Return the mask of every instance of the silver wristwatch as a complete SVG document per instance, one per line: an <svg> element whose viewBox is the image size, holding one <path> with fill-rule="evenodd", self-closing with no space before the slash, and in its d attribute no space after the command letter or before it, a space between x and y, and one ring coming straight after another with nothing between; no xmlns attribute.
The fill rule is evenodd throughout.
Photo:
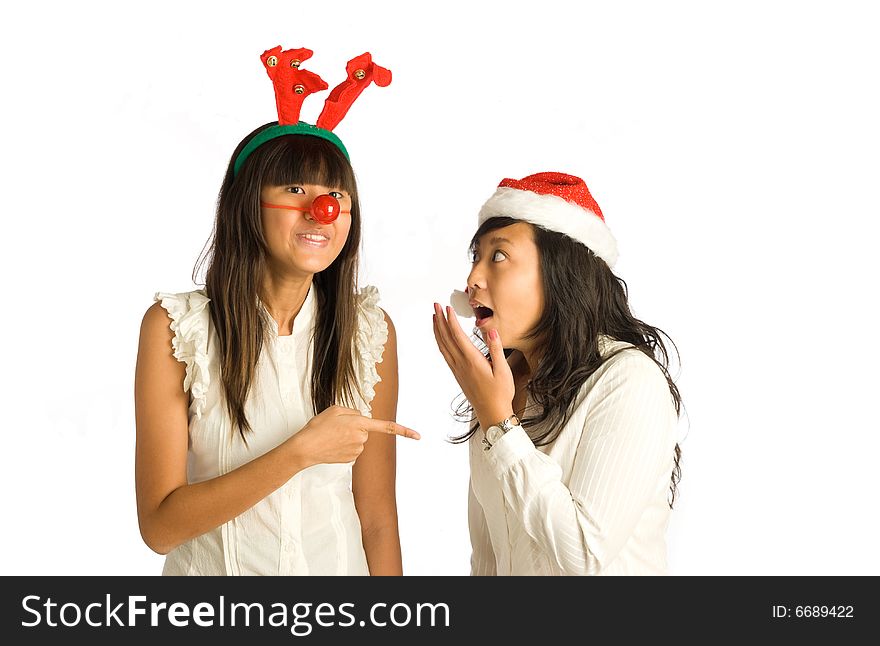
<svg viewBox="0 0 880 646"><path fill-rule="evenodd" d="M520 420L516 415L512 415L498 423L492 425L486 430L482 442L484 445L484 450L488 451L504 434L513 429L520 426Z"/></svg>

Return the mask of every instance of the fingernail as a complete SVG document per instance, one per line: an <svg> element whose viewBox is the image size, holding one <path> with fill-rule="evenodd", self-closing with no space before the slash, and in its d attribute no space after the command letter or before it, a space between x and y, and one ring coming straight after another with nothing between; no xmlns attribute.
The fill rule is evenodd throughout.
<svg viewBox="0 0 880 646"><path fill-rule="evenodd" d="M497 339L498 335L497 331L494 329L490 329L489 333L490 339L495 340Z"/></svg>

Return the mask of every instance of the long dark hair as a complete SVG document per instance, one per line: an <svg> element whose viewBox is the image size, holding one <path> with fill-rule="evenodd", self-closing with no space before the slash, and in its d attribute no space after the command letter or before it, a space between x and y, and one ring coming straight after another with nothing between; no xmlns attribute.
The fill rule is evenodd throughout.
<svg viewBox="0 0 880 646"><path fill-rule="evenodd" d="M268 248L262 229L259 200L262 187L298 183L324 185L345 190L351 196L351 225L347 240L339 255L327 269L314 275L313 282L317 308L311 381L312 401L315 414L334 404L354 401L353 394L358 391L352 349L355 340L357 275L361 228L356 180L350 163L335 145L318 137L292 134L279 137L262 144L247 159L237 173L233 173L234 161L247 142L274 122L260 127L240 142L232 156L220 191L213 234L192 272L195 281L202 266L207 263L205 286L211 302L210 313L218 337L221 375L227 409L234 426L245 440L251 428L245 413L245 406L263 344L271 326L259 302L259 292L265 271Z"/></svg>
<svg viewBox="0 0 880 646"><path fill-rule="evenodd" d="M627 283L614 274L607 264L584 245L565 235L530 224L539 254L545 305L540 321L527 336L543 348L538 365L533 367L526 391L534 402L536 414L524 415L521 422L536 446L550 444L556 439L572 413L576 397L581 387L602 364L626 348L601 356L599 346L599 335L605 335L632 345L654 361L664 374L676 412L681 414L681 396L669 372L670 358L664 337L678 356L674 342L661 330L635 318L629 308ZM506 216L487 219L478 229L471 240L471 252L475 251L479 240L484 234L523 221ZM670 489L670 508L674 504L681 475L680 463L681 449L676 443ZM473 418L471 405L465 400L456 411L460 419L469 421ZM478 426L475 422L466 434L453 438L453 442L464 442L474 434Z"/></svg>

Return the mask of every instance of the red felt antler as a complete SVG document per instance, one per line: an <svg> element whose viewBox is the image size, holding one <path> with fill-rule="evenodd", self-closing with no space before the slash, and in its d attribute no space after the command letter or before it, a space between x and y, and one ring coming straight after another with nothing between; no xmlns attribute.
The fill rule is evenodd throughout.
<svg viewBox="0 0 880 646"><path fill-rule="evenodd" d="M391 83L391 71L372 62L371 54L367 52L349 61L347 67L348 78L332 90L316 123L318 127L332 131L345 115L350 107L365 88L372 82L383 88Z"/></svg>
<svg viewBox="0 0 880 646"><path fill-rule="evenodd" d="M262 53L261 59L274 86L279 125L297 124L302 105L306 97L315 92L324 90L330 87L318 75L299 68L300 64L312 56L313 51L303 48L282 51L281 45Z"/></svg>

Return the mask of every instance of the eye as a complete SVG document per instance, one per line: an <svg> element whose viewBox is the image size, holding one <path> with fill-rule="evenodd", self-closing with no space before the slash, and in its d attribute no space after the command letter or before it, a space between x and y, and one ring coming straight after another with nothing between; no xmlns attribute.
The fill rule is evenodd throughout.
<svg viewBox="0 0 880 646"><path fill-rule="evenodd" d="M492 258L493 262L500 262L506 258L505 254L503 252L499 251L495 251Z"/></svg>
<svg viewBox="0 0 880 646"><path fill-rule="evenodd" d="M330 195L338 200L343 199L344 196L342 192L338 191L332 191L328 193Z"/></svg>
<svg viewBox="0 0 880 646"><path fill-rule="evenodd" d="M305 190L300 186L290 186L285 189L288 192L296 194L305 194Z"/></svg>

